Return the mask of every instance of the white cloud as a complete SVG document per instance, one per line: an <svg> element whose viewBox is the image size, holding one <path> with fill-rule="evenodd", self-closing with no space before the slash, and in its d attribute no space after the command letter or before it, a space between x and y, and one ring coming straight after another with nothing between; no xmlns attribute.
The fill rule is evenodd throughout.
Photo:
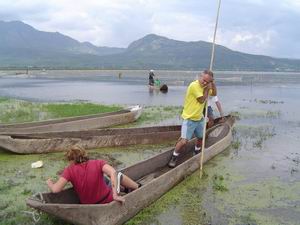
<svg viewBox="0 0 300 225"><path fill-rule="evenodd" d="M214 24L209 21L206 17L196 16L192 16L187 14L179 13L162 13L154 16L152 23L152 31L157 34L169 37L170 38L182 40L187 41L199 41L197 40L211 41L209 34L213 31L214 27L213 26Z"/></svg>

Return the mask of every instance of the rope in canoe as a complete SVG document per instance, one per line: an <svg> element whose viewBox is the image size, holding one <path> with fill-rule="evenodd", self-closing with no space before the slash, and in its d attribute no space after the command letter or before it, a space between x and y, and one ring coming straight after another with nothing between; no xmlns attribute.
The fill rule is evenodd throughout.
<svg viewBox="0 0 300 225"><path fill-rule="evenodd" d="M41 217L41 214L39 212L33 211L20 211L27 215L31 216L35 224L39 222Z"/></svg>

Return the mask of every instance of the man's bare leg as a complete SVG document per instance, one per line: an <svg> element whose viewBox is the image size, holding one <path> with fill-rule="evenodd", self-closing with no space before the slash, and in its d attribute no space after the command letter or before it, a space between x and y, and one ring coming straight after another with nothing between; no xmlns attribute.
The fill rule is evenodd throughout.
<svg viewBox="0 0 300 225"><path fill-rule="evenodd" d="M170 168L174 168L176 165L178 156L182 150L183 148L187 143L188 142L187 139L181 138L176 144L174 151L170 160L168 164L168 165Z"/></svg>

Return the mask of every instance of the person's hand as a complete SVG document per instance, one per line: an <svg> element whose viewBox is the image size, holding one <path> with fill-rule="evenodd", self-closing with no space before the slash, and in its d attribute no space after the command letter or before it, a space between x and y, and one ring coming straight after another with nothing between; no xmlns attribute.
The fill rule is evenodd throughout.
<svg viewBox="0 0 300 225"><path fill-rule="evenodd" d="M213 81L209 82L211 83L208 83L207 87L208 89L212 89L213 87Z"/></svg>
<svg viewBox="0 0 300 225"><path fill-rule="evenodd" d="M116 194L113 194L113 199L116 201L120 202L122 205L125 201L125 198Z"/></svg>
<svg viewBox="0 0 300 225"><path fill-rule="evenodd" d="M51 178L48 178L46 182L49 188L51 189L52 185L53 187L53 182Z"/></svg>
<svg viewBox="0 0 300 225"><path fill-rule="evenodd" d="M207 91L211 89L212 89L212 82L210 82L205 85L207 86L204 86L204 90Z"/></svg>
<svg viewBox="0 0 300 225"><path fill-rule="evenodd" d="M207 128L211 128L214 124L214 121L213 120L209 120L207 123Z"/></svg>

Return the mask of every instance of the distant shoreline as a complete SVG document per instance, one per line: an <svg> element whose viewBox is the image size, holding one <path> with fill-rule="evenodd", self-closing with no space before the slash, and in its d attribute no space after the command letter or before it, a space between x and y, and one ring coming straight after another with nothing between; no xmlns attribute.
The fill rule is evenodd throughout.
<svg viewBox="0 0 300 225"><path fill-rule="evenodd" d="M47 72L48 71L88 71L109 72L120 72L124 71L131 72L143 72L147 73L150 71L147 69L107 69L85 68L32 68L28 70L28 72L33 71ZM256 74L300 74L300 71L272 71L240 70L214 70L214 73L218 74L222 73L223 74L236 74L247 73L255 75ZM157 68L156 73L165 72L176 72L193 73L197 73L202 71L205 69L193 70L177 70L169 69L171 70L165 69L158 69ZM0 66L0 72L3 71L7 71L14 72L18 73L15 75L21 74L23 74L27 73L27 68L1 68ZM0 75L1 77L1 72Z"/></svg>

